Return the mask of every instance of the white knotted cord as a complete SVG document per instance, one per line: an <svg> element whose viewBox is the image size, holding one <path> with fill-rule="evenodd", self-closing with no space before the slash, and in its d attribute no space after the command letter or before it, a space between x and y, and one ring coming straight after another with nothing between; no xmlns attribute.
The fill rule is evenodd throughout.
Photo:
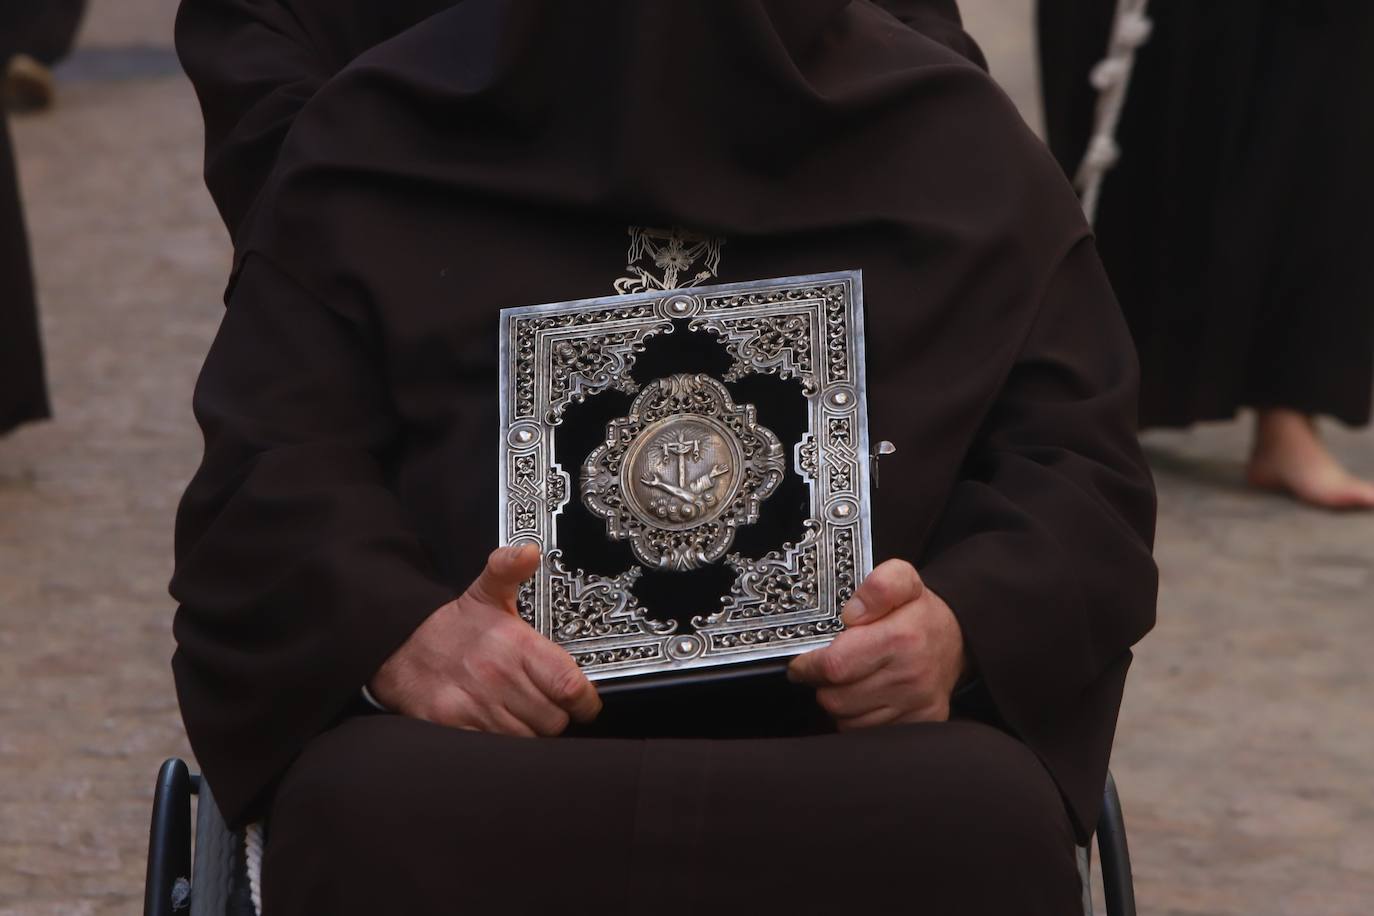
<svg viewBox="0 0 1374 916"><path fill-rule="evenodd" d="M263 851L263 830L261 821L246 826L244 839L246 868L251 900L256 916L262 916L261 876Z"/></svg>
<svg viewBox="0 0 1374 916"><path fill-rule="evenodd" d="M1079 193L1083 209L1090 223L1095 220L1102 185L1106 175L1118 162L1121 152L1116 136L1123 111L1138 49L1148 41L1152 30L1152 23L1147 14L1149 0L1118 0L1106 57L1091 71L1090 82L1099 92L1092 133L1083 159L1073 183Z"/></svg>

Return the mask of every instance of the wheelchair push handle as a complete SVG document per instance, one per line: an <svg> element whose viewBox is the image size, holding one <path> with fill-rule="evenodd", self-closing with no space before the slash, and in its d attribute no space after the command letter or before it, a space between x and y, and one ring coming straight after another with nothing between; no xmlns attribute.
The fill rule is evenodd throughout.
<svg viewBox="0 0 1374 916"><path fill-rule="evenodd" d="M191 775L184 761L172 757L162 764L156 780L149 838L149 852L145 883L144 916L174 916L178 913L185 913L189 902L192 853L191 796L198 790L197 779Z"/></svg>

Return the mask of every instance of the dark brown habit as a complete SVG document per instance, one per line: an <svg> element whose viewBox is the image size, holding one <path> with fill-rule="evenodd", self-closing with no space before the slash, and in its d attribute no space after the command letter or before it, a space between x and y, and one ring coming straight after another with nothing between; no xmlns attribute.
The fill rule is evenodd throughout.
<svg viewBox="0 0 1374 916"><path fill-rule="evenodd" d="M29 250L11 140L5 115L0 111L0 436L23 423L49 417L49 405L44 375L35 296ZM26 35L33 12L14 4L0 4L0 70L16 50L15 43Z"/></svg>
<svg viewBox="0 0 1374 916"><path fill-rule="evenodd" d="M985 72L948 46L971 48L942 4L905 3L902 21L870 2L465 0L364 51L272 118L286 139L254 147L239 108L200 88L213 124L209 167L239 248L227 313L195 394L208 450L178 517L176 681L192 745L228 816L238 822L270 812L267 891L281 912L369 912L460 902L475 911L529 911L578 891L621 911L691 912L759 905L765 884L796 907L869 908L901 891L938 911L1062 913L1076 901L1070 823L1081 839L1095 819L1131 646L1154 621L1153 490L1134 437L1135 368L1126 331L1068 184ZM354 715L358 689L422 619L468 584L495 543L497 308L605 294L628 267L626 226L681 226L722 241L721 282L859 267L865 273L871 430L898 445L873 512L877 556L910 558L958 616L979 677L956 722L828 737L806 692L765 680L613 700L586 736L539 742L469 735L392 717ZM761 791L731 796L739 772L757 773ZM805 871L808 856L832 869L829 877ZM1056 784L1068 809L1042 802ZM237 143L252 163L235 170Z"/></svg>
<svg viewBox="0 0 1374 916"><path fill-rule="evenodd" d="M350 3L344 15L337 0L182 0L176 22L176 45L181 62L197 90L206 126L205 176L210 192L235 240L266 181L286 135L296 116L321 86L362 53L462 0L392 0L386 3ZM955 0L882 0L878 5L912 28L984 66L982 52L962 29Z"/></svg>
<svg viewBox="0 0 1374 916"><path fill-rule="evenodd" d="M1368 214L1374 205L1374 70L1374 4L1344 0L1156 0L1150 4L1154 35L1140 50L1120 128L1121 161L1104 181L1097 224L1101 253L1135 339L1142 365L1141 420L1146 425L1174 426L1232 417L1240 407L1283 407L1335 417L1351 425L1368 423L1374 381L1374 273L1367 268L1374 237ZM1104 54L1116 0L1039 0L1040 35L1048 134L1054 152L1070 175L1077 170L1088 141L1096 98L1088 74Z"/></svg>
<svg viewBox="0 0 1374 916"><path fill-rule="evenodd" d="M0 45L4 45L2 61L8 62L11 55L18 53L27 54L46 66L51 67L66 57L72 50L86 7L86 0L44 0L38 3L31 0L0 0Z"/></svg>

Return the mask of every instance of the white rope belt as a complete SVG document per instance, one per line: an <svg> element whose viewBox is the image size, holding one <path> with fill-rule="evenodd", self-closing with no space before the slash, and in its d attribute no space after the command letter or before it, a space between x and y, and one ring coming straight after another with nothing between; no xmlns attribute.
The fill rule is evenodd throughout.
<svg viewBox="0 0 1374 916"><path fill-rule="evenodd" d="M1074 185L1079 193L1083 209L1090 223L1095 220L1104 177L1119 162L1121 151L1116 136L1126 99L1138 49L1148 41L1152 30L1152 23L1147 14L1149 0L1117 0L1117 7L1111 32L1106 57L1093 68L1089 81L1099 91L1093 129L1083 160L1074 179Z"/></svg>
<svg viewBox="0 0 1374 916"><path fill-rule="evenodd" d="M262 912L261 876L263 852L263 834L262 821L249 824L245 830L245 860L251 900L256 916L261 916Z"/></svg>

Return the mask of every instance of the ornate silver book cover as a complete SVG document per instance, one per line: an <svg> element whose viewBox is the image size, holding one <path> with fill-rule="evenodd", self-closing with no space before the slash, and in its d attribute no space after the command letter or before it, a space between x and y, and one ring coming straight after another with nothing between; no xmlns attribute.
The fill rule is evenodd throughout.
<svg viewBox="0 0 1374 916"><path fill-rule="evenodd" d="M826 643L842 628L838 613L872 563L868 496L870 455L865 397L861 273L848 271L742 283L649 292L503 310L501 337L500 542L534 542L545 555L540 570L520 595L519 612L532 626L567 649L593 680L692 677L706 668L775 662ZM653 591L673 612L662 613L636 589ZM596 557L584 569L572 554ZM705 599L711 582L724 585Z"/></svg>

